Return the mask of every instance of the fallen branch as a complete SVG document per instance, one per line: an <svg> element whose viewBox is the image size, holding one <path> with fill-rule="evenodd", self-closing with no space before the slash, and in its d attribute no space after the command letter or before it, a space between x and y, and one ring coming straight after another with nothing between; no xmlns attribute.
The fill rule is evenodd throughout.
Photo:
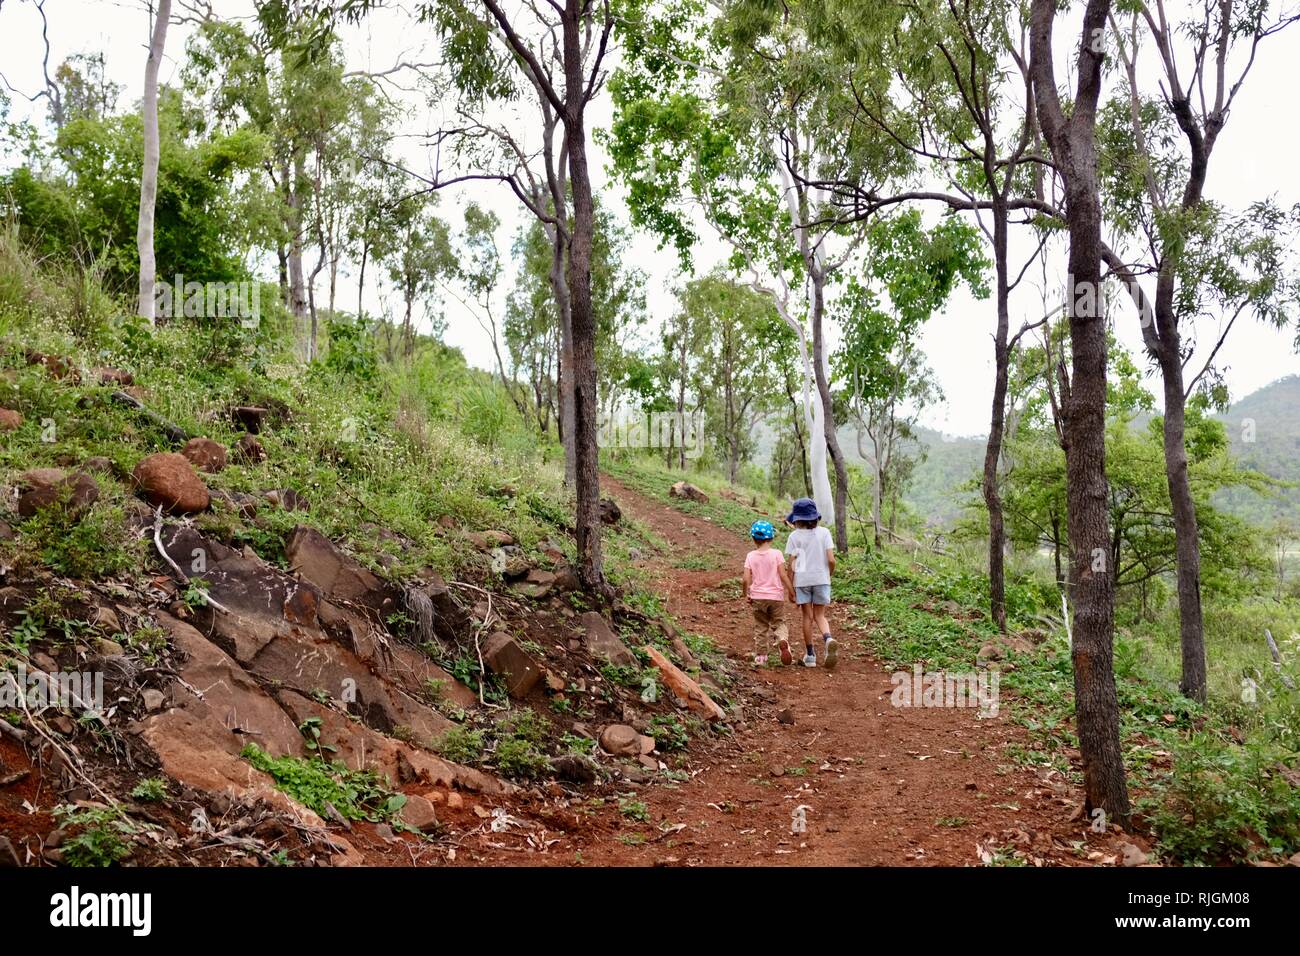
<svg viewBox="0 0 1300 956"><path fill-rule="evenodd" d="M155 424L174 444L184 444L192 437L185 431L156 413L146 408L140 400L127 393L119 391L113 391L110 397L116 403L130 407Z"/></svg>
<svg viewBox="0 0 1300 956"><path fill-rule="evenodd" d="M162 515L161 505L156 507L153 538L157 551L174 570L183 584L190 586L190 580L166 551L161 541ZM233 614L230 610L215 600L206 589L197 588L198 593L203 597L207 605L228 615Z"/></svg>

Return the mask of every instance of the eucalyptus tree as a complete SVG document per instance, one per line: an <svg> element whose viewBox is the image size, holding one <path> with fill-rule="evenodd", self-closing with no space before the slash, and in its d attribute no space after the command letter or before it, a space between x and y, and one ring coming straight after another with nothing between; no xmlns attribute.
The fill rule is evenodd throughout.
<svg viewBox="0 0 1300 956"><path fill-rule="evenodd" d="M143 131L143 159L140 180L140 198L137 222L137 248L139 260L138 313L152 324L155 320L154 309L154 288L156 277L156 264L154 244L154 212L157 194L159 157L160 152L158 106L158 80L170 14L171 0L159 0L158 9L155 13L145 71L142 105Z"/></svg>
<svg viewBox="0 0 1300 956"><path fill-rule="evenodd" d="M1062 380L1061 411L1065 452L1074 621L1072 646L1077 732L1084 772L1085 812L1099 807L1115 825L1128 826L1131 812L1119 735L1119 715L1114 673L1115 570L1107 565L1110 540L1105 452L1107 361L1107 334L1101 272L1102 216L1097 171L1096 125L1110 0L1087 0L1082 17L1074 71L1075 85L1067 112L1056 77L1053 38L1058 0L1032 0L1030 7L1028 68L1033 88L1035 114L1064 190L1064 216L1069 239L1067 312L1070 332L1071 370Z"/></svg>
<svg viewBox="0 0 1300 956"><path fill-rule="evenodd" d="M1201 590L1201 555L1196 502L1191 483L1185 425L1187 401L1197 387L1215 384L1214 359L1238 317L1248 312L1279 326L1291 320L1300 301L1300 286L1287 268L1286 244L1300 219L1266 199L1235 215L1205 197L1210 160L1262 42L1300 18L1271 3L1204 0L1191 6L1184 23L1172 21L1160 0L1153 5L1138 1L1109 16L1110 36L1122 70L1122 90L1102 116L1108 120L1102 162L1108 217L1121 237L1133 240L1141 259L1132 263L1107 250L1107 262L1124 281L1137 308L1145 348L1162 375L1165 470L1177 542L1177 576L1183 694L1204 702L1207 682ZM1187 368L1196 344L1195 320L1215 311L1226 319L1201 371L1187 380ZM1144 94L1139 77L1146 66L1154 65L1160 96ZM1142 284L1143 275L1154 279L1154 295ZM1153 47L1153 57L1139 57L1145 44Z"/></svg>

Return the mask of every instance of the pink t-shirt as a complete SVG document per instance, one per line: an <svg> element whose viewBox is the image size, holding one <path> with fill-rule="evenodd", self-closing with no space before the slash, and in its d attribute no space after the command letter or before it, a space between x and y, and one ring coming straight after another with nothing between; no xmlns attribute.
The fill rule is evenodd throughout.
<svg viewBox="0 0 1300 956"><path fill-rule="evenodd" d="M753 550L748 553L744 564L751 574L751 584L748 597L755 599L784 600L785 594L778 569L784 564L783 554L774 547L763 550Z"/></svg>

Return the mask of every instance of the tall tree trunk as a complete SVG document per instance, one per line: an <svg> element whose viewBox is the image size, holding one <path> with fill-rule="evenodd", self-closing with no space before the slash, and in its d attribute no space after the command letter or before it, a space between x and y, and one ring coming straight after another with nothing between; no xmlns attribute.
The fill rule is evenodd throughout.
<svg viewBox="0 0 1300 956"><path fill-rule="evenodd" d="M572 315L572 301L566 269L565 240L559 228L552 228L552 261L548 276L556 306L559 327L558 376L558 388L560 395L559 433L565 460L565 485L570 488L575 487L577 467L575 416L575 401L573 365L574 361Z"/></svg>
<svg viewBox="0 0 1300 956"><path fill-rule="evenodd" d="M367 263L369 248L369 242L363 240L362 246L358 281L357 304L357 308L356 315L358 322L361 322L364 314L363 309L363 298L365 274Z"/></svg>
<svg viewBox="0 0 1300 956"><path fill-rule="evenodd" d="M999 467L1004 433L1009 371L1009 288L1007 258L1007 209L995 198L993 212L993 241L996 270L997 326L995 340L995 381L990 428L983 468L982 490L989 518L989 549L990 611L993 622L1001 632L1006 632L1005 579L1005 534L1003 510L999 489Z"/></svg>
<svg viewBox="0 0 1300 956"><path fill-rule="evenodd" d="M143 160L141 176L137 232L137 246L139 259L138 312L152 324L156 322L154 295L156 275L156 261L154 243L154 222L160 149L158 109L158 78L170 13L171 0L160 0L154 22L144 80L143 111ZM183 290L174 290L174 298L183 296Z"/></svg>
<svg viewBox="0 0 1300 956"><path fill-rule="evenodd" d="M576 530L579 578L587 591L604 594L607 589L603 571L599 493L599 456L597 442L597 409L595 348L596 330L592 301L591 276L595 218L585 139L585 87L582 52L584 0L566 0L563 33L565 84L565 130L572 195L573 214L567 273L572 332L574 419L572 437L575 448Z"/></svg>
<svg viewBox="0 0 1300 956"><path fill-rule="evenodd" d="M292 178L287 180L289 208L289 221L291 232L289 247L290 308L294 321L295 332L306 357L310 357L309 343L302 342L308 306L305 288L305 280L303 264L303 210L301 188L304 175L304 156L299 152L294 155Z"/></svg>
<svg viewBox="0 0 1300 956"><path fill-rule="evenodd" d="M838 441L827 372L823 326L824 310L824 277L818 269L812 278L813 294L812 324L813 338L813 362L817 389L821 399L825 442L834 467L835 479L833 518L836 548L841 554L848 551L847 511L848 481L846 462Z"/></svg>
<svg viewBox="0 0 1300 956"><path fill-rule="evenodd" d="M1052 32L1057 0L1032 0L1030 30L1031 66L1039 122L1065 184L1066 214L1070 246L1068 263L1071 286L1068 302L1073 368L1068 395L1063 396L1064 438L1067 472L1067 524L1071 549L1071 573L1074 597L1073 660L1077 729L1086 790L1085 812L1100 806L1113 824L1127 828L1131 813L1119 736L1119 715L1113 668L1115 568L1104 566L1109 549L1105 435L1107 341L1101 282L1101 213L1097 179L1096 111L1101 85L1102 49L1097 40L1105 36L1111 0L1087 0L1078 55L1078 88L1067 120L1058 99L1052 55Z"/></svg>
<svg viewBox="0 0 1300 956"><path fill-rule="evenodd" d="M1160 356L1164 388L1164 415L1163 438L1166 475L1174 519L1182 670L1180 689L1187 697L1204 702L1207 695L1207 668L1200 589L1200 551L1198 521L1190 485L1187 449L1184 436L1185 422L1185 406L1183 374L1178 332L1174 327L1171 339L1163 343L1165 353Z"/></svg>

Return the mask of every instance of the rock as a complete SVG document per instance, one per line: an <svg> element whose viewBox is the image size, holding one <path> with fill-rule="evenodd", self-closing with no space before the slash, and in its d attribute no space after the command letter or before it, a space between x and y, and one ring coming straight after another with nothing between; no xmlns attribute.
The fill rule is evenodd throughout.
<svg viewBox="0 0 1300 956"><path fill-rule="evenodd" d="M511 636L503 632L496 632L488 637L482 647L484 662L489 669L505 678L508 692L514 699L524 699L542 678L542 671Z"/></svg>
<svg viewBox="0 0 1300 956"><path fill-rule="evenodd" d="M533 566L531 562L520 547L512 546L492 547L490 553L492 559L493 569L509 580L514 580L526 576Z"/></svg>
<svg viewBox="0 0 1300 956"><path fill-rule="evenodd" d="M260 433L264 421L269 412L267 408L256 406L236 406L231 409L232 420L244 428L246 432L256 435Z"/></svg>
<svg viewBox="0 0 1300 956"><path fill-rule="evenodd" d="M586 784L594 783L600 776L599 766L590 758L581 754L571 753L550 759L550 766L555 775L562 779L575 783Z"/></svg>
<svg viewBox="0 0 1300 956"><path fill-rule="evenodd" d="M97 367L90 370L93 377L100 385L114 385L122 387L130 386L134 384L133 374L124 370L112 367Z"/></svg>
<svg viewBox="0 0 1300 956"><path fill-rule="evenodd" d="M125 648L118 642L105 638L94 638L94 645L97 653L103 657L123 656L125 653Z"/></svg>
<svg viewBox="0 0 1300 956"><path fill-rule="evenodd" d="M613 756L638 756L641 752L641 735L632 727L626 724L612 724L605 727L600 733L599 742L602 749Z"/></svg>
<svg viewBox="0 0 1300 956"><path fill-rule="evenodd" d="M513 585L513 589L520 594L531 599L538 600L545 598L551 593L551 586L532 584L525 582L520 582Z"/></svg>
<svg viewBox="0 0 1300 956"><path fill-rule="evenodd" d="M79 377L70 360L66 358L25 349L24 354L28 365L40 365L45 368L48 373L57 378L71 378L75 379Z"/></svg>
<svg viewBox="0 0 1300 956"><path fill-rule="evenodd" d="M406 802L399 813L400 819L408 825L423 833L435 832L438 826L438 822L434 805L426 797L412 794L406 796Z"/></svg>
<svg viewBox="0 0 1300 956"><path fill-rule="evenodd" d="M89 616L90 623L105 633L110 634L118 634L122 632L121 624L117 614L112 608L100 605L95 607Z"/></svg>
<svg viewBox="0 0 1300 956"><path fill-rule="evenodd" d="M669 660L656 648L647 644L643 649L660 672L664 683L673 694L686 701L688 707L694 712L712 721L722 721L726 716L721 707L693 680Z"/></svg>
<svg viewBox="0 0 1300 956"><path fill-rule="evenodd" d="M26 471L18 480L19 495L17 510L20 517L31 517L41 510L61 501L65 501L69 514L76 516L83 514L99 497L99 486L91 476L80 472L69 474L60 468L43 468Z"/></svg>
<svg viewBox="0 0 1300 956"><path fill-rule="evenodd" d="M791 708L787 707L779 711L776 716L777 722L786 725L792 725L796 722Z"/></svg>
<svg viewBox="0 0 1300 956"><path fill-rule="evenodd" d="M654 771L658 769L658 762L654 757L643 754L636 757L641 766L649 770Z"/></svg>
<svg viewBox="0 0 1300 956"><path fill-rule="evenodd" d="M181 454L193 464L196 469L210 473L217 473L225 468L227 461L226 448L217 442L205 437L197 437L189 440L181 450Z"/></svg>
<svg viewBox="0 0 1300 956"><path fill-rule="evenodd" d="M551 572L536 568L532 568L528 572L525 578L526 582L533 585L549 587L554 585L556 580L556 575Z"/></svg>
<svg viewBox="0 0 1300 956"><path fill-rule="evenodd" d="M355 560L344 553L318 530L300 524L292 530L285 542L285 553L290 569L315 586L332 602L365 606L379 614L382 619L399 607L400 594Z"/></svg>
<svg viewBox="0 0 1300 956"><path fill-rule="evenodd" d="M1148 855L1135 845L1129 842L1124 842L1118 845L1122 855L1122 866L1127 867L1136 867L1145 864L1148 860Z"/></svg>
<svg viewBox="0 0 1300 956"><path fill-rule="evenodd" d="M302 737L297 726L247 671L193 627L165 613L157 613L158 623L171 635L174 646L185 654L186 662L179 669L179 676L188 684L203 691L203 700L198 700L179 680L170 687L172 699L189 711L209 714L229 730L236 753L242 744L252 741L273 756L296 755L302 752ZM161 708L164 695L157 690L149 689L144 692L145 708L152 713Z"/></svg>
<svg viewBox="0 0 1300 956"><path fill-rule="evenodd" d="M1288 858L1287 865L1295 867L1300 867L1300 851Z"/></svg>
<svg viewBox="0 0 1300 956"><path fill-rule="evenodd" d="M98 472L104 474L113 474L117 470L114 462L110 459L104 456L92 456L84 461L81 466L81 470L88 472Z"/></svg>
<svg viewBox="0 0 1300 956"><path fill-rule="evenodd" d="M20 859L9 838L4 836L0 836L0 868L16 868L22 865Z"/></svg>
<svg viewBox="0 0 1300 956"><path fill-rule="evenodd" d="M16 534L10 524L2 519L0 519L0 540L7 541L16 539Z"/></svg>
<svg viewBox="0 0 1300 956"><path fill-rule="evenodd" d="M162 691L155 688L146 688L142 694L143 702L147 712L153 713L161 710L165 701L165 696Z"/></svg>
<svg viewBox="0 0 1300 956"><path fill-rule="evenodd" d="M585 644L589 653L604 658L616 666L638 667L639 663L636 657L631 651L614 633L609 624L599 612L589 611L580 616L585 633Z"/></svg>
<svg viewBox="0 0 1300 956"><path fill-rule="evenodd" d="M211 491L211 500L214 506L219 505L228 510L236 513L244 520L251 520L257 516L259 500L250 494L239 492L232 492L221 489Z"/></svg>
<svg viewBox="0 0 1300 956"><path fill-rule="evenodd" d="M246 433L233 445L232 454L235 461L246 464L254 464L266 461L267 454L261 442L251 434Z"/></svg>
<svg viewBox="0 0 1300 956"><path fill-rule="evenodd" d="M567 681L561 676L556 674L548 669L545 673L544 680L548 690L554 693L562 693L567 687Z"/></svg>
<svg viewBox="0 0 1300 956"><path fill-rule="evenodd" d="M609 525L615 525L621 520L622 514L621 510L617 503L612 499L606 498L599 499L600 518L603 523Z"/></svg>
<svg viewBox="0 0 1300 956"><path fill-rule="evenodd" d="M581 584L576 571L571 567L566 565L555 572L555 579L553 585L556 589L563 591L575 591L580 590ZM572 608L565 608L571 617L572 613Z"/></svg>
<svg viewBox="0 0 1300 956"><path fill-rule="evenodd" d="M210 496L207 487L194 470L189 460L179 453L156 453L141 460L134 469L132 476L143 497L152 504L174 514L187 514L205 511L210 505Z"/></svg>
<svg viewBox="0 0 1300 956"><path fill-rule="evenodd" d="M482 533L489 546L498 547L503 547L510 546L515 544L515 539L508 533L497 530L489 530Z"/></svg>
<svg viewBox="0 0 1300 956"><path fill-rule="evenodd" d="M263 492L262 496L265 501L273 507L281 508L287 511L310 511L310 504L305 497L293 489L273 489Z"/></svg>
<svg viewBox="0 0 1300 956"><path fill-rule="evenodd" d="M709 500L708 496L697 487L685 481L679 481L672 485L669 491L671 497L693 501L699 503L707 503Z"/></svg>
<svg viewBox="0 0 1300 956"><path fill-rule="evenodd" d="M650 754L656 749L656 742L654 738L643 734L639 734L639 749L641 754Z"/></svg>
<svg viewBox="0 0 1300 956"><path fill-rule="evenodd" d="M977 660L986 661L1001 661L1005 656L1005 652L1003 648L997 644L991 642L983 645L977 653Z"/></svg>
<svg viewBox="0 0 1300 956"><path fill-rule="evenodd" d="M671 640L671 646L673 651L684 666L689 670L696 670L700 667L698 661L680 636L674 635Z"/></svg>
<svg viewBox="0 0 1300 956"><path fill-rule="evenodd" d="M24 422L24 416L20 413L14 410L0 407L0 431L10 431L18 429Z"/></svg>
<svg viewBox="0 0 1300 956"><path fill-rule="evenodd" d="M976 782L972 780L965 783L965 789L970 791L974 791L978 790L978 786Z"/></svg>

